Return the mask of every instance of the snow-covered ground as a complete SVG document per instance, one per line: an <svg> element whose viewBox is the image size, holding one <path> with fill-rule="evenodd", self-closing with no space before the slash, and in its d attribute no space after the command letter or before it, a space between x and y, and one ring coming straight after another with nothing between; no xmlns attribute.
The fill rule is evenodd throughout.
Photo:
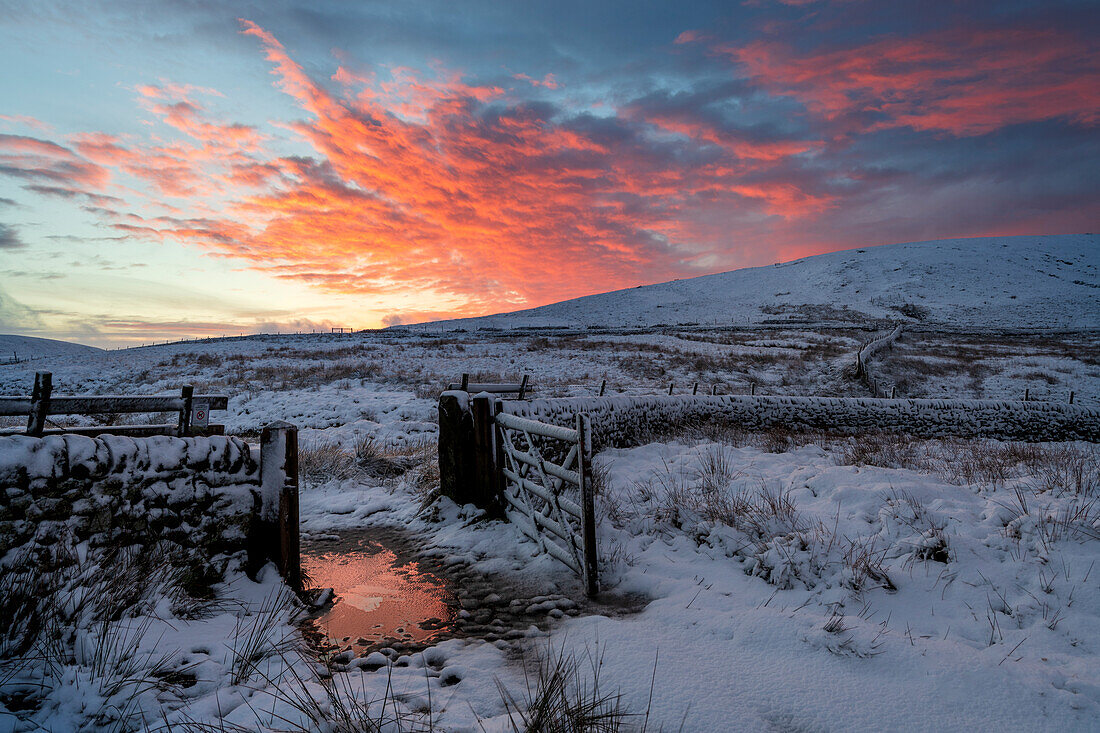
<svg viewBox="0 0 1100 733"><path fill-rule="evenodd" d="M548 603L545 622L514 640L452 637L418 653L326 660L296 651L295 603L271 573L254 582L233 571L202 604L149 593L108 626L97 625L67 605L72 649L43 656L55 660L49 688L13 687L13 665L0 665L0 731L146 728L168 730L321 730L341 713L387 722L386 730L511 731L513 720L497 682L522 703L528 681L521 656L571 655L584 679L597 659L602 693L621 692L627 728L686 730L1093 730L1100 708L1100 450L1089 444L1039 446L863 437L839 442L793 442L786 436L687 435L673 427L657 443L605 451L596 457L605 597L571 617ZM0 365L0 395L27 394L36 370L51 370L56 393L156 393L180 389L229 394L229 411L211 418L248 438L277 418L299 424L303 451L302 532L314 542L373 527L401 527L417 537L424 553L533 588L531 594L581 596L580 584L562 564L535 552L516 529L444 500L419 511L432 477L436 398L443 384L469 372L473 381L514 381L529 373L540 396L593 396L606 380L608 393L701 392L868 396L868 385L854 377L855 352L892 325L863 323L861 314L912 325L867 365L874 377L905 396L1055 400L1100 405L1096 238L1085 236L947 242L868 249L602 296L543 309L552 315L359 334L261 336L110 351L61 351L26 364ZM375 477L331 463L363 444L401 458L406 474ZM589 323L576 314L601 314L600 329L493 331L484 326ZM109 593L107 569L82 566L86 575L68 580ZM790 317L816 323L760 325L760 319ZM329 462L307 457L327 445Z"/></svg>
<svg viewBox="0 0 1100 733"><path fill-rule="evenodd" d="M867 442L791 447L766 435L750 446L683 437L597 456L606 487L600 501L604 575L612 598L642 596L641 612L623 615L615 602L554 623L549 637L532 630L527 657L550 651L602 659L601 689L622 692L624 710L650 713L650 726L684 730L953 729L990 728L1088 730L1100 711L1100 678L1096 644L1100 623L1096 446L1050 447L1047 461L1021 450L997 462L1007 448L929 443L897 446ZM605 378L613 391L665 392L670 381L683 391L695 380L745 392L750 381L770 392L866 394L866 387L845 373L859 344L875 334L851 330L675 331L582 337L466 335L463 340L386 335L268 337L173 345L41 360L60 392L150 392L176 389L181 383L231 395L228 429L250 436L271 419L289 419L301 425L303 448L371 439L392 452L435 442L434 391L463 372L495 379L530 373L546 395L592 395ZM255 584L238 573L217 589L219 602L194 619L155 604L127 625L143 629L139 656L151 662L167 654L196 684L149 686L136 709L150 719L289 728L332 712L330 703L303 712L292 691L326 695L313 664L280 642L297 636L274 577ZM443 502L419 515L421 472L398 479L310 480L302 494L302 532L317 539L371 526L402 526L419 535L425 551L580 598L580 586L566 568L535 552L509 524L476 522L476 512ZM413 727L430 722L440 730L512 730L497 680L522 701L526 682L513 644L452 638L406 658L334 661L340 695L373 702L372 714ZM1020 345L969 341L966 348L984 349L990 365L979 390L970 378L949 383L960 396L1012 396L1038 381L1019 365ZM58 731L111 702L91 683L88 665L74 664L66 683L33 720ZM1081 403L1097 404L1094 339L1042 336L1069 371ZM880 354L878 369L892 369L892 359L957 348L959 335L919 334ZM261 662L243 678L239 653L257 626L269 627ZM11 395L29 390L32 370L6 366L0 373L0 391ZM781 509L771 517L757 511L767 499ZM93 649L99 632L88 628L85 639Z"/></svg>
<svg viewBox="0 0 1100 733"><path fill-rule="evenodd" d="M47 357L70 356L89 356L99 353L103 350L94 347L57 340L17 335L0 335L0 363L15 363Z"/></svg>

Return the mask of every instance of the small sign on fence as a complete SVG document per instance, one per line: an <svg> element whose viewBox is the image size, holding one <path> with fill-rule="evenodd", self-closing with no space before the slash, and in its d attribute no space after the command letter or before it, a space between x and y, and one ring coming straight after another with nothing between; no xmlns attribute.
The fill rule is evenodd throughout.
<svg viewBox="0 0 1100 733"><path fill-rule="evenodd" d="M207 428L209 425L209 404L205 403L195 403L192 408L191 423L191 427Z"/></svg>

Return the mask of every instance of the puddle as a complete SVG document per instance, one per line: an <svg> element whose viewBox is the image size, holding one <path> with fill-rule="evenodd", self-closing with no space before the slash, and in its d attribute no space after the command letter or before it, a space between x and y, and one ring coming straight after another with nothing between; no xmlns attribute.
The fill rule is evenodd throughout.
<svg viewBox="0 0 1100 733"><path fill-rule="evenodd" d="M358 657L377 650L392 656L421 650L450 637L481 638L503 650L545 633L566 617L586 613L618 615L636 612L648 601L640 597L605 596L598 602L584 600L579 580L559 588L552 579L528 575L521 564L503 573L484 573L439 549L428 549L412 535L401 528L379 527L303 540L302 565L313 588L334 588L333 601L304 623L303 632L318 649L334 652L351 651Z"/></svg>
<svg viewBox="0 0 1100 733"><path fill-rule="evenodd" d="M458 604L443 580L421 568L415 560L403 559L379 542L360 537L355 547L317 548L302 551L302 566L314 587L334 589L334 603L310 622L317 633L345 649L349 648L360 654L393 641L425 646L453 631Z"/></svg>

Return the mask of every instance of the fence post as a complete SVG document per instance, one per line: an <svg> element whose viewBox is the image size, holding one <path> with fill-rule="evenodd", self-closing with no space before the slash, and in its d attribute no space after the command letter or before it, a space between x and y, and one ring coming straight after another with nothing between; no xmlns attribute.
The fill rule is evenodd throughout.
<svg viewBox="0 0 1100 733"><path fill-rule="evenodd" d="M599 391L598 396L604 396L606 387L606 379L604 379L601 383Z"/></svg>
<svg viewBox="0 0 1100 733"><path fill-rule="evenodd" d="M193 403L193 385L186 385L181 388L181 397L183 404L179 413L177 432L177 437L185 437L189 435L191 426L191 415Z"/></svg>
<svg viewBox="0 0 1100 733"><path fill-rule="evenodd" d="M254 573L268 561L274 561L280 573L292 588L301 589L301 562L300 555L297 427L284 421L278 421L264 427L261 434L261 471L259 516L255 518L249 547L249 565Z"/></svg>
<svg viewBox="0 0 1100 733"><path fill-rule="evenodd" d="M692 394L693 396L697 395L698 389L698 382L694 382L693 385Z"/></svg>
<svg viewBox="0 0 1100 733"><path fill-rule="evenodd" d="M32 396L31 408L27 428L27 435L38 437L42 436L45 426L46 418L48 414L49 403L52 390L52 372L36 372Z"/></svg>
<svg viewBox="0 0 1100 733"><path fill-rule="evenodd" d="M599 592L597 547L596 541L594 495L595 487L591 479L590 468L591 430L588 415L576 414L575 423L578 436L577 471L580 478L580 489L582 501L582 524L584 552L584 570L586 594L591 597Z"/></svg>
<svg viewBox="0 0 1100 733"><path fill-rule="evenodd" d="M670 382L670 384L668 390L668 395L672 395L673 393L674 382Z"/></svg>
<svg viewBox="0 0 1100 733"><path fill-rule="evenodd" d="M529 377L529 375L523 374L518 394L518 400L524 400L527 388Z"/></svg>

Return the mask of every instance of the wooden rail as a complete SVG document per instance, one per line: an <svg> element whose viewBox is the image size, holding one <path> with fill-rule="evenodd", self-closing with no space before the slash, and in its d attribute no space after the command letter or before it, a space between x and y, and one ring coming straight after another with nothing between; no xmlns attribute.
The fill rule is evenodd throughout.
<svg viewBox="0 0 1100 733"><path fill-rule="evenodd" d="M16 428L0 429L0 435L23 434L34 436L57 434L73 434L93 436L105 433L135 436L162 434L184 436L192 434L192 412L195 405L205 405L207 410L227 410L229 398L225 395L195 395L190 385L182 387L178 395L53 395L52 373L37 372L32 396L0 396L0 416L28 416L26 431ZM72 415L153 413L174 412L178 414L177 422L163 424L49 428L45 426L50 415ZM210 430L217 433L224 426L211 425Z"/></svg>
<svg viewBox="0 0 1100 733"><path fill-rule="evenodd" d="M529 383L529 375L524 375L520 383L481 383L469 382L469 374L463 374L461 382L452 382L447 385L447 390L452 391L456 390L476 394L483 392L494 394L506 394L517 393L517 399L523 400L526 394L535 389Z"/></svg>

